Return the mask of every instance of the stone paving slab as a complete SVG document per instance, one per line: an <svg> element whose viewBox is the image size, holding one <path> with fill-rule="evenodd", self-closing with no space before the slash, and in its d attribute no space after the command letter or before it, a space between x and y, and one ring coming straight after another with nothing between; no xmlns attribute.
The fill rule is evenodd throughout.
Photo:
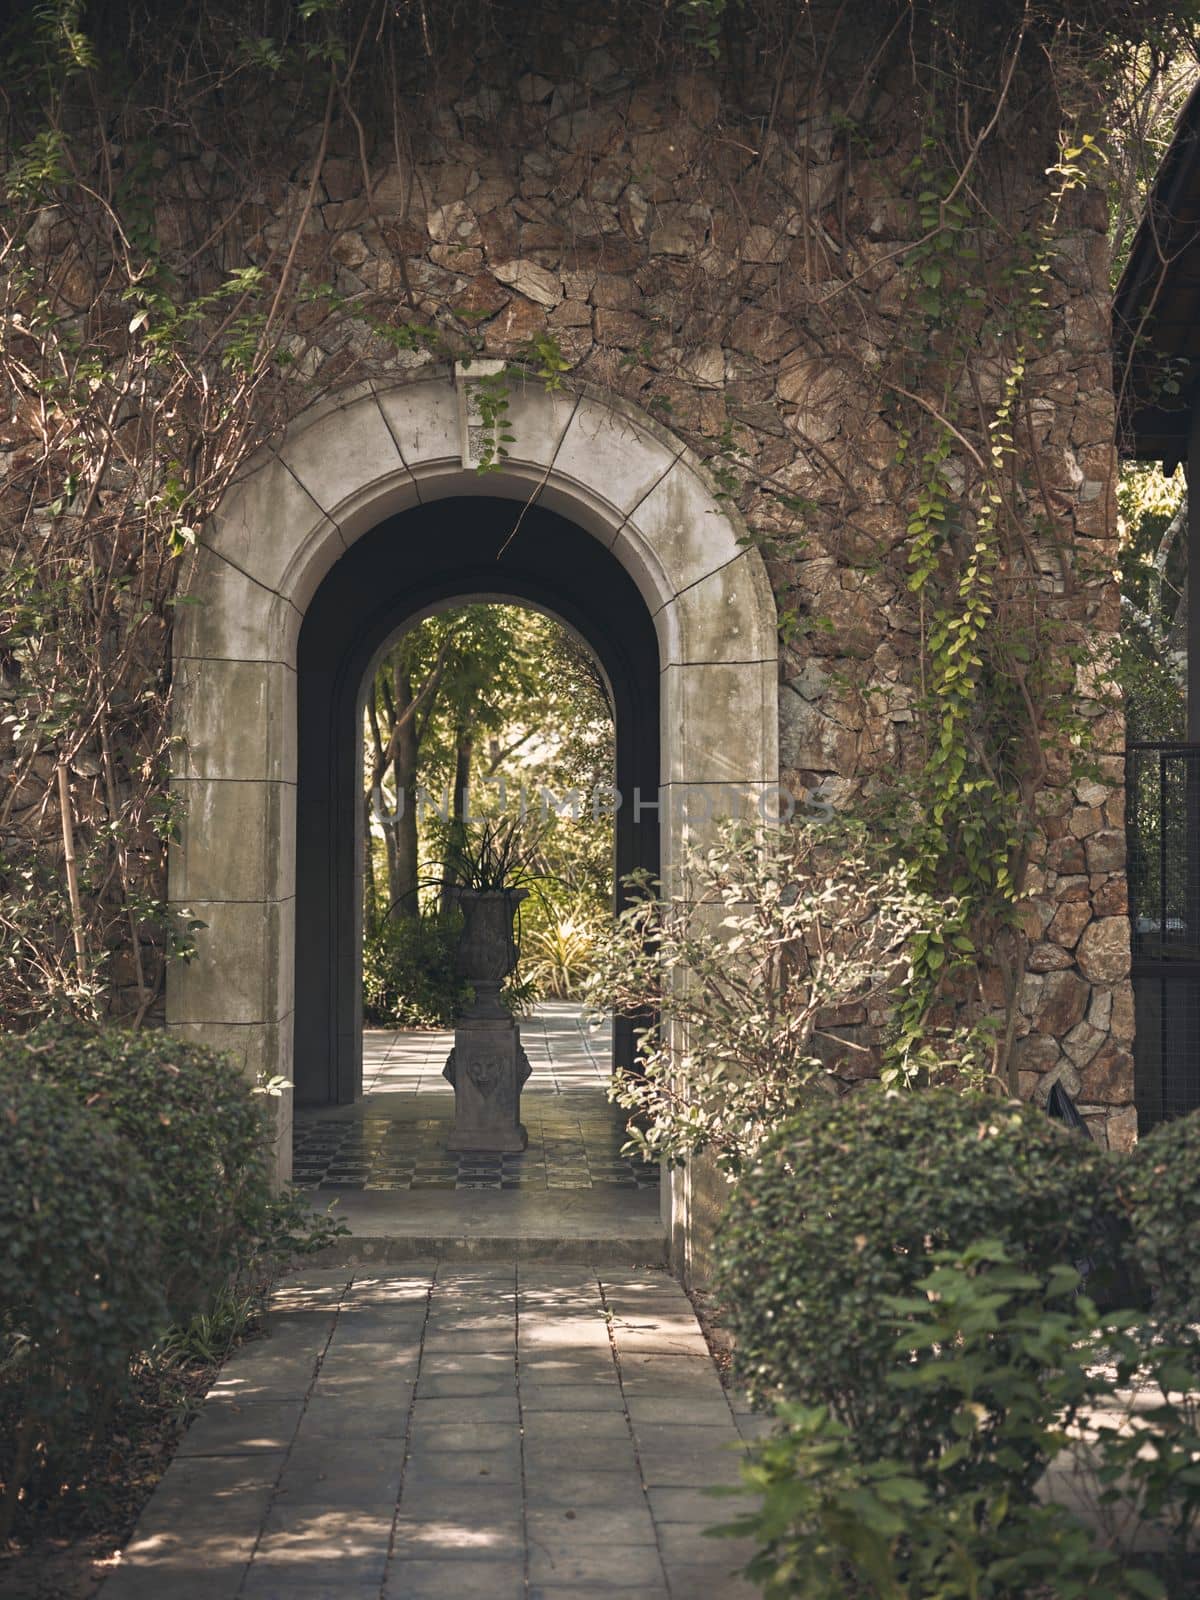
<svg viewBox="0 0 1200 1600"><path fill-rule="evenodd" d="M735 1480L746 1429L722 1389L686 1296L663 1271L598 1268L496 1261L473 1267L425 1260L394 1267L313 1268L286 1281L265 1337L231 1358L157 1489L102 1594L107 1600L474 1600L582 1600L636 1596L640 1600L741 1600L755 1591L732 1573L749 1555L744 1546L704 1538L703 1527L729 1518L731 1504L704 1491Z"/></svg>
<svg viewBox="0 0 1200 1600"><path fill-rule="evenodd" d="M610 1022L588 1023L578 1003L567 1001L540 1001L532 1016L520 1018L521 1039L532 1068L532 1083L553 1093L605 1088L612 1069L612 1031ZM367 1029L363 1030L364 1092L368 1095L452 1095L452 1088L442 1074L453 1040L452 1031Z"/></svg>
<svg viewBox="0 0 1200 1600"><path fill-rule="evenodd" d="M582 1260L614 1269L662 1264L667 1250L658 1189L602 1194L592 1190L497 1192L458 1190L405 1193L398 1204L396 1195L352 1192L339 1195L334 1215L348 1226L351 1234L320 1252L323 1264L400 1269L417 1253L463 1263L518 1259L551 1265ZM324 1211L330 1197L322 1191L310 1196L316 1210Z"/></svg>
<svg viewBox="0 0 1200 1600"><path fill-rule="evenodd" d="M526 1582L523 1562L461 1561L455 1564L452 1589L448 1583L446 1565L436 1560L415 1559L394 1561L384 1589L384 1600L450 1600L451 1595L457 1600L526 1600Z"/></svg>

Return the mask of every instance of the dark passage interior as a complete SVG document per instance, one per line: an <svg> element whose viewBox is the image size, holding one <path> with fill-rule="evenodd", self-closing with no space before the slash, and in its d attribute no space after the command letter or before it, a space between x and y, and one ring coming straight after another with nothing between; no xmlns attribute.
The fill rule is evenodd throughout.
<svg viewBox="0 0 1200 1600"><path fill-rule="evenodd" d="M299 638L295 1063L296 1101L301 1106L351 1104L362 1091L362 1018L360 968L362 812L359 796L361 704L365 676L381 645L408 621L449 600L484 598L523 601L551 612L577 631L599 658L612 690L616 728L616 786L624 798L615 824L616 882L637 868L659 871L659 828L654 801L659 783L659 659L654 623L631 577L599 541L563 517L535 506L526 513L515 540L496 558L520 511L520 503L491 497L455 497L413 509L382 524L353 545L325 578L308 608ZM632 1029L618 1020L614 1033L614 1061L622 1065L632 1062ZM638 817L631 800L636 789L644 802Z"/></svg>

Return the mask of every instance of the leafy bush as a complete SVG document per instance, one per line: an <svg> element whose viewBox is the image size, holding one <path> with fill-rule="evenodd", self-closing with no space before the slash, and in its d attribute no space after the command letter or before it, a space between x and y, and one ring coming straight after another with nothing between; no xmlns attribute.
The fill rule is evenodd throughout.
<svg viewBox="0 0 1200 1600"><path fill-rule="evenodd" d="M186 1323L177 1323L168 1328L155 1347L155 1357L166 1364L179 1366L206 1365L224 1362L236 1344L255 1323L263 1310L264 1296L257 1287L231 1280L218 1291L206 1308L194 1313Z"/></svg>
<svg viewBox="0 0 1200 1600"><path fill-rule="evenodd" d="M450 1026L468 1001L470 989L456 973L455 960L461 926L461 913L451 912L385 919L365 936L363 954L363 1013L370 1024L383 1027Z"/></svg>
<svg viewBox="0 0 1200 1600"><path fill-rule="evenodd" d="M5 1490L0 1542L20 1507L87 1484L103 1468L105 1423L116 1402L138 1411L148 1367L210 1355L239 1335L265 1298L278 1267L293 1255L318 1249L345 1229L311 1211L302 1193L270 1194L261 1096L225 1057L161 1033L96 1032L76 1024L46 1024L22 1038L0 1037L0 1465Z"/></svg>
<svg viewBox="0 0 1200 1600"><path fill-rule="evenodd" d="M1122 1160L1120 1187L1130 1225L1132 1259L1149 1288L1154 1319L1166 1339L1193 1347L1193 1364L1200 1353L1200 1224L1200 1112L1158 1125Z"/></svg>
<svg viewBox="0 0 1200 1600"><path fill-rule="evenodd" d="M232 1273L258 1250L270 1226L271 1199L262 1101L237 1067L221 1054L160 1031L97 1030L73 1023L45 1023L24 1037L0 1039L0 1078L15 1079L31 1076L69 1091L97 1119L103 1117L137 1150L152 1182L145 1210L156 1244L157 1266L171 1319L183 1323L206 1306Z"/></svg>
<svg viewBox="0 0 1200 1600"><path fill-rule="evenodd" d="M154 1226L154 1199L150 1179L131 1142L82 1106L68 1086L10 1071L0 1073L0 1128L4 1128L0 1180L0 1332L5 1343L5 1380L19 1389L18 1421L14 1434L0 1445L0 1473L7 1487L0 1515L0 1543L10 1530L19 1493L40 1477L52 1484L56 1463L102 1421L124 1382L132 1354L150 1344L166 1319Z"/></svg>
<svg viewBox="0 0 1200 1600"><path fill-rule="evenodd" d="M1097 1548L1089 1530L1060 1506L1007 1500L1002 1493L939 1496L905 1464L889 1459L863 1464L850 1446L848 1432L821 1408L786 1408L781 1414L786 1430L769 1439L746 1468L747 1488L764 1496L763 1509L730 1525L728 1533L757 1539L761 1546L746 1569L768 1600L884 1600L936 1596L938 1600L1028 1600L1032 1596L1089 1596L1091 1600L1131 1600L1135 1594L1162 1596L1158 1585L1137 1589L1125 1583L1118 1560Z"/></svg>
<svg viewBox="0 0 1200 1600"><path fill-rule="evenodd" d="M1197 1531L1200 1527L1200 1394L1196 1389L1195 1346L1164 1343L1136 1312L1121 1318L1129 1332L1114 1334L1101 1354L1109 1361L1104 1410L1088 1418L1095 1442L1076 1451L1076 1472L1072 1486L1111 1542L1130 1548L1153 1543L1155 1569L1168 1577L1168 1594L1179 1599L1198 1594ZM1153 1541L1142 1540L1143 1530L1153 1526Z"/></svg>
<svg viewBox="0 0 1200 1600"><path fill-rule="evenodd" d="M591 971L596 928L586 916L552 907L546 921L523 931L521 965L543 993L552 998L570 998L579 993Z"/></svg>
<svg viewBox="0 0 1200 1600"><path fill-rule="evenodd" d="M498 999L514 1018L531 1017L542 996L542 990L538 978L532 974L525 974L519 964L504 981Z"/></svg>
<svg viewBox="0 0 1200 1600"><path fill-rule="evenodd" d="M1043 1276L1059 1264L1091 1261L1098 1269L1115 1212L1113 1165L1094 1144L1068 1134L1036 1108L945 1088L901 1094L867 1090L839 1101L815 1098L771 1139L736 1189L718 1239L717 1285L733 1332L740 1375L757 1401L828 1404L834 1417L851 1430L860 1455L922 1461L944 1435L947 1421L940 1395L916 1389L901 1407L888 1380L896 1359L889 1305L924 1279L937 1250L963 1250L979 1238L999 1240L1022 1270Z"/></svg>
<svg viewBox="0 0 1200 1600"><path fill-rule="evenodd" d="M586 989L589 1005L638 1019L657 1011L660 1027L643 1035L637 1072L617 1077L614 1097L640 1115L635 1140L646 1156L678 1163L707 1149L725 1172L734 1177L753 1159L761 1141L818 1089L877 1070L869 1048L855 1035L871 1007L883 1008L906 967L905 952L913 936L935 922L939 908L910 889L904 867L870 862L858 836L841 827L810 824L768 830L726 823L711 849L692 848L684 855L678 892L667 900L644 894L596 941L594 975Z"/></svg>
<svg viewBox="0 0 1200 1600"><path fill-rule="evenodd" d="M938 1252L913 1296L888 1298L883 1307L883 1331L893 1355L882 1400L907 1419L914 1394L931 1395L946 1425L939 1437L925 1436L925 1454L864 1459L859 1440L826 1406L781 1405L782 1429L752 1454L744 1469L746 1489L762 1496L760 1507L720 1531L755 1538L760 1546L748 1569L770 1600L878 1600L901 1596L936 1596L940 1600L1022 1600L1032 1594L1112 1600L1163 1594L1156 1580L1096 1543L1089 1529L1059 1505L1039 1503L1033 1491L1047 1464L1069 1446L1068 1430L1084 1406L1110 1386L1096 1364L1098 1313L1093 1302L1077 1294L1079 1274L1063 1266L1042 1277L1018 1269L997 1241L982 1241L959 1256Z"/></svg>

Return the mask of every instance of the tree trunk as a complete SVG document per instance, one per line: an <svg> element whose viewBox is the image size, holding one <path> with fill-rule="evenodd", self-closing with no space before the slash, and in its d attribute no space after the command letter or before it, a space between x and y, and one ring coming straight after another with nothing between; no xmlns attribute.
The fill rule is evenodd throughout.
<svg viewBox="0 0 1200 1600"><path fill-rule="evenodd" d="M473 735L460 725L456 731L456 754L451 817L450 844L452 852L463 841L468 813L470 780L474 742ZM451 862L445 862L444 867L441 903L444 912L450 908L453 874Z"/></svg>
<svg viewBox="0 0 1200 1600"><path fill-rule="evenodd" d="M382 779L385 768L384 736L380 726L377 683L372 685L367 704L368 720L373 742L373 754L364 797L366 842L366 868L371 890L368 926L389 915L396 873L395 860L395 833L393 821L385 809ZM372 819L380 826L385 846L386 877L384 883L387 898L380 904L379 890L375 878L371 829ZM387 738L391 738L391 725L389 721ZM385 698L385 705L390 709L390 702Z"/></svg>
<svg viewBox="0 0 1200 1600"><path fill-rule="evenodd" d="M415 716L405 714L411 710L413 697L411 677L396 658L393 675L397 726L393 764L396 810L392 820L394 845L391 886L392 915L416 917L420 910L418 888L419 862L416 796L416 787L419 747Z"/></svg>
<svg viewBox="0 0 1200 1600"><path fill-rule="evenodd" d="M364 886L363 904L364 920L364 933L370 933L378 921L377 889L374 860L372 824L374 795L369 791L363 795L363 862Z"/></svg>

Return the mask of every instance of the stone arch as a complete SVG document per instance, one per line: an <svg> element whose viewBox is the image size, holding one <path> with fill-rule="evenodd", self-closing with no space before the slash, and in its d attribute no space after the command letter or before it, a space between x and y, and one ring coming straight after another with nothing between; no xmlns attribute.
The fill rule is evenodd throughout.
<svg viewBox="0 0 1200 1600"><path fill-rule="evenodd" d="M170 968L167 1023L182 1033L235 1052L249 1072L290 1077L294 999L297 644L306 609L326 575L363 535L403 511L451 497L485 495L556 512L602 543L629 574L653 621L659 648L661 739L660 847L664 877L677 861L688 809L720 813L732 785L745 794L760 793L778 780L777 639L774 600L760 556L744 542L736 513L722 506L697 460L666 428L620 399L590 390L554 392L531 380L510 394L508 454L496 471L476 471L482 440L472 389L487 366L479 364L390 386L366 384L314 404L291 424L279 443L258 452L228 491L189 558L174 632L174 786L182 801L180 831L169 860L169 900L198 923L195 959ZM278 1171L287 1176L291 1121L285 1096L278 1128ZM689 1208L686 1180L670 1189L676 1240Z"/></svg>

